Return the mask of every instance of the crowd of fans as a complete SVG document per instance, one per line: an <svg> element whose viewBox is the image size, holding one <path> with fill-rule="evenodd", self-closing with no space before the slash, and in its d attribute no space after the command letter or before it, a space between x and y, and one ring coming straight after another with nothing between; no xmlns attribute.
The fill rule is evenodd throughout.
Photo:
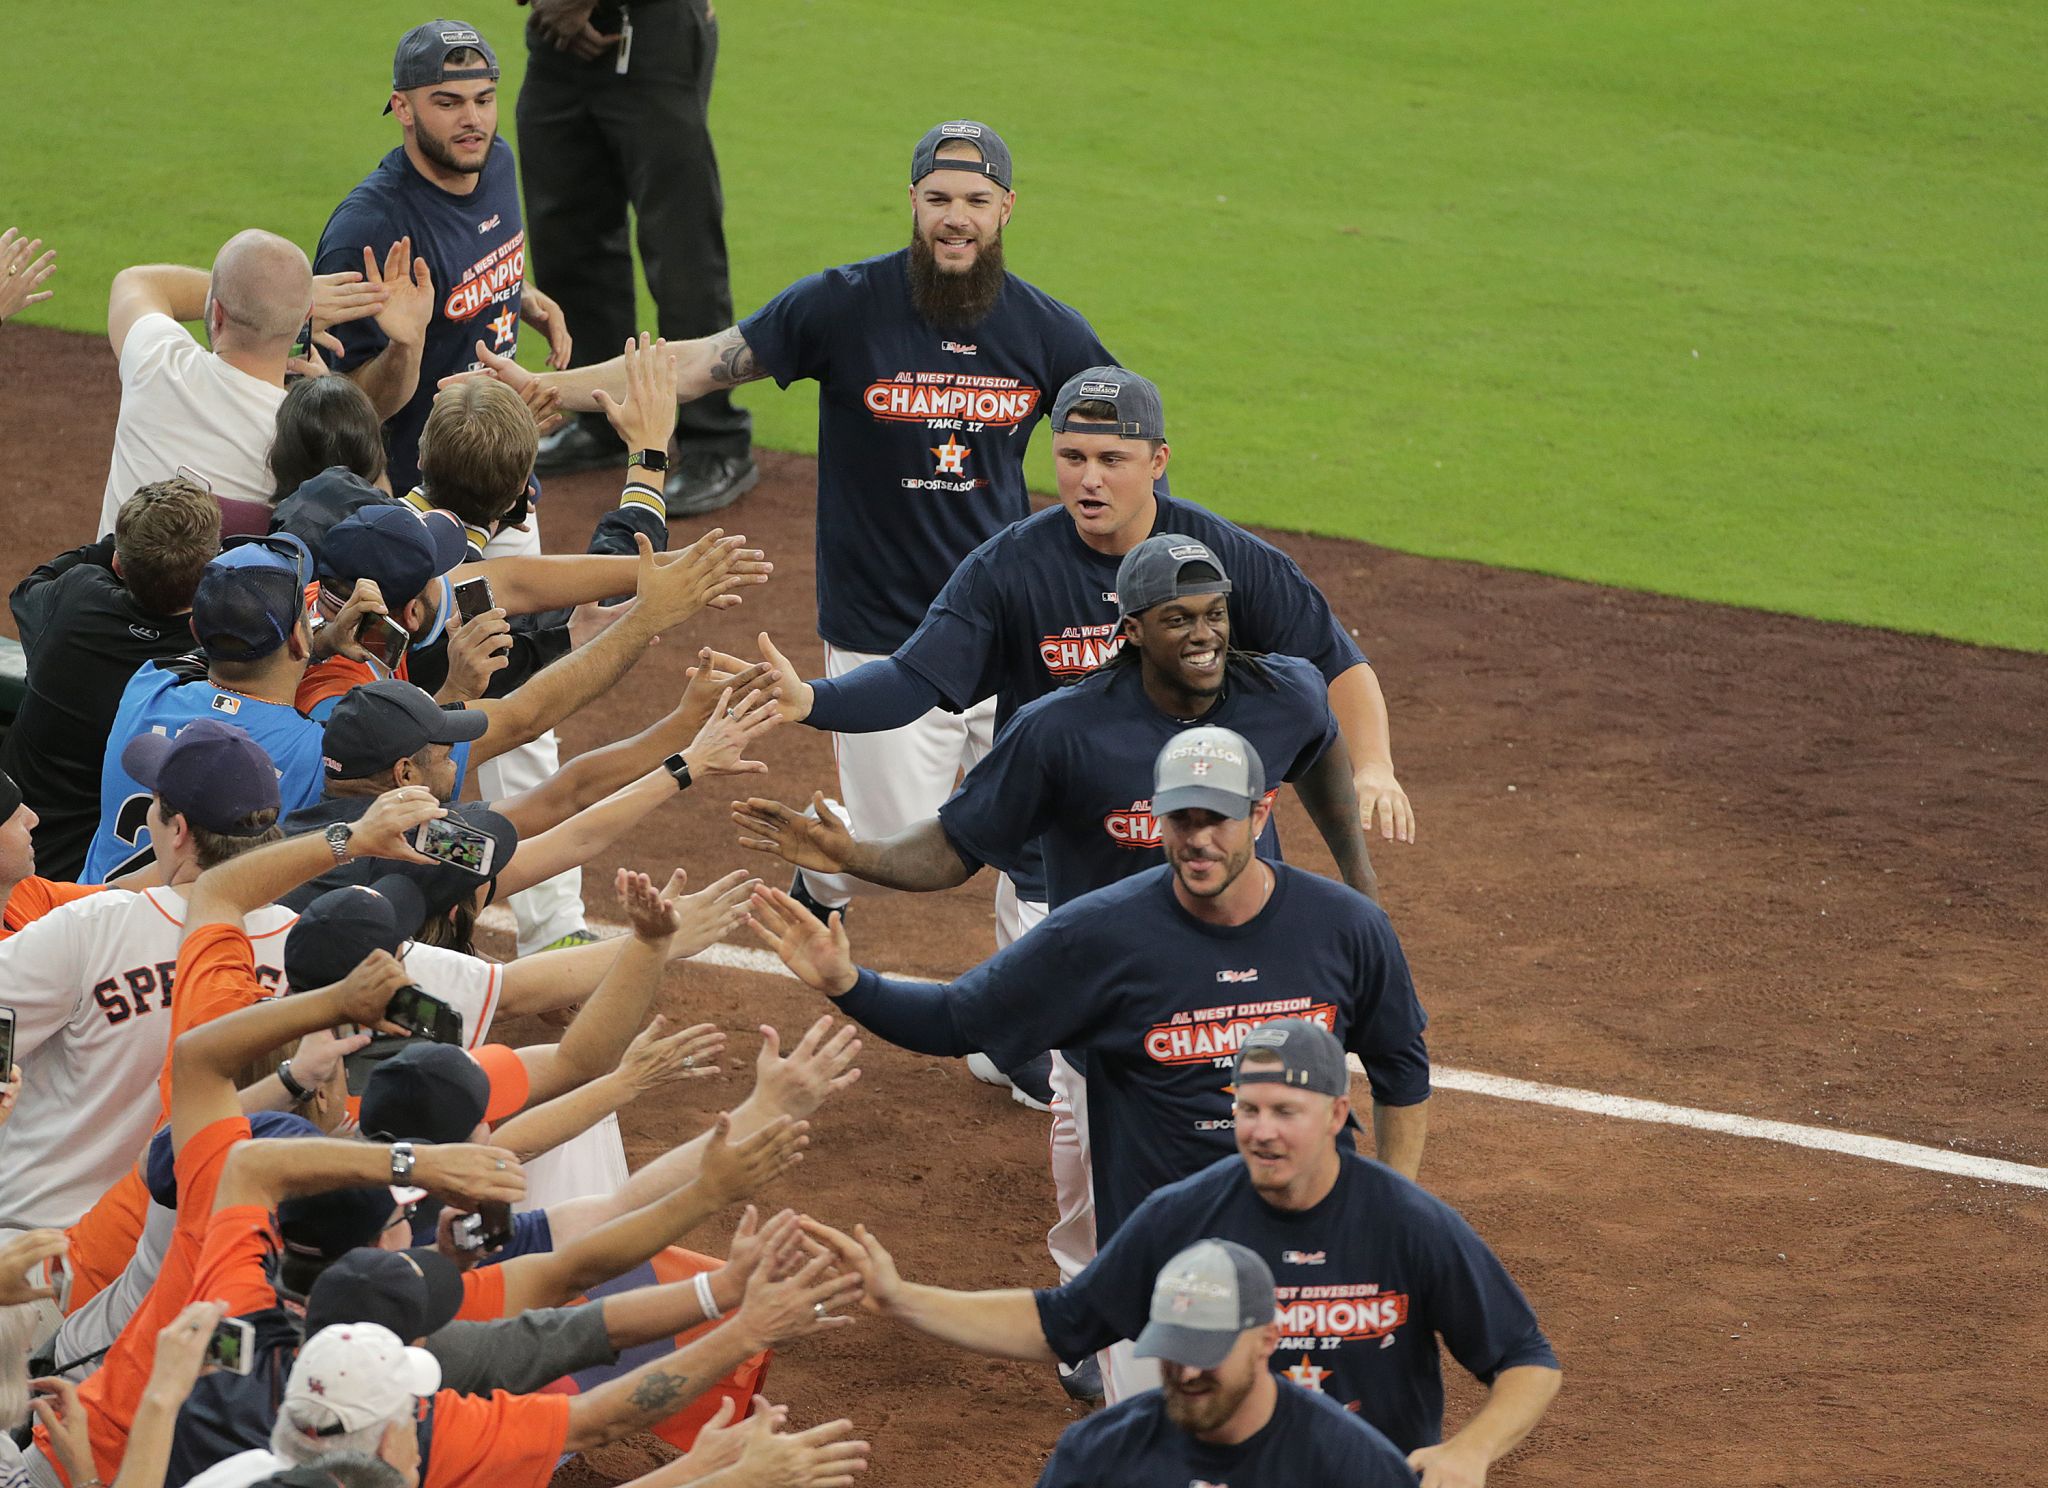
<svg viewBox="0 0 2048 1488"><path fill-rule="evenodd" d="M474 30L440 20L400 42L392 97L405 142L339 209L317 255L256 228L231 237L208 270L143 264L114 276L107 312L122 394L97 538L42 562L11 594L28 684L0 754L0 995L10 1056L0 1112L0 1488L540 1488L567 1455L651 1429L679 1453L641 1483L845 1487L868 1465L854 1417L802 1427L761 1394L769 1354L872 1312L961 1349L1058 1364L1069 1395L1110 1404L1060 1438L1044 1483L1475 1483L1540 1420L1560 1382L1555 1355L1507 1270L1455 1212L1419 1187L1430 1069L1421 1011L1365 839L1413 836L1376 678L1318 591L1280 551L1168 492L1159 391L1109 359L1073 312L1033 300L1072 343L1046 389L1063 503L965 546L897 647L805 681L765 634L759 661L701 649L682 694L628 735L560 762L550 730L619 687L653 642L771 579L767 554L716 528L672 549L661 474L682 401L766 375L836 377L827 359L770 349L862 333L792 300L702 343L633 338L612 361L571 371L567 323L498 242L511 167L494 135L496 60ZM965 1057L1053 1119L1058 1286L968 1293L907 1282L875 1233L748 1201L800 1162L812 1121L858 1081L861 1026L904 1048ZM943 713L942 793L881 832L820 792L806 809L756 797L735 813L737 843L795 868L789 892L738 869L696 888L681 866L615 875L628 931L605 940L583 924L580 870L694 784L764 773L758 741L786 724L876 735ZM615 1113L732 1063L728 1033L655 1010L669 966L747 930L837 1006L789 1041L763 1026L751 1093L685 1143L629 1172ZM1009 209L1009 150L964 120L932 131L914 154L910 315L996 343L1007 272L966 250ZM943 986L857 967L834 883L917 892L951 886L998 868L999 954ZM604 419L631 460L582 554L540 552L536 455L566 409ZM476 271L450 293L433 222L406 227L427 189L482 196ZM1291 782L1337 861L1341 883L1278 862L1271 796ZM54 255L10 229L0 240L0 321L49 296ZM1056 642L1004 585L1041 595L1060 583L1112 605L1115 623ZM1446 1438L1438 1341L1488 1387L1482 1408ZM480 954L477 916L500 899L521 907L516 957ZM552 374L531 375L508 358L521 310L548 333ZM501 1017L547 1016L557 1040L513 1048L491 1037ZM723 1258L682 1248L715 1216L736 1221ZM1370 1135L1352 1113L1350 1054L1371 1082ZM939 470L979 455L947 434Z"/></svg>

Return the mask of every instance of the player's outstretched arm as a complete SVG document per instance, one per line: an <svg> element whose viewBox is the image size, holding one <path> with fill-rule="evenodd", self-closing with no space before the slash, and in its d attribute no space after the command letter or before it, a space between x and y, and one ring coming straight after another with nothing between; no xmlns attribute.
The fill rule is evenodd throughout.
<svg viewBox="0 0 2048 1488"><path fill-rule="evenodd" d="M861 1224L850 1235L808 1217L801 1222L806 1236L835 1256L840 1264L861 1277L864 1308L892 1318L924 1334L979 1353L1017 1359L1051 1361L1056 1357L1045 1338L1033 1292L1024 1288L968 1292L906 1282L900 1277L890 1252Z"/></svg>
<svg viewBox="0 0 2048 1488"><path fill-rule="evenodd" d="M494 1140L529 1160L562 1145L641 1096L673 1083L721 1075L724 1069L716 1062L724 1049L726 1034L711 1023L678 1027L659 1014L632 1039L617 1069L548 1101L528 1107L494 1130Z"/></svg>
<svg viewBox="0 0 2048 1488"><path fill-rule="evenodd" d="M1561 1387L1563 1374L1557 1369L1533 1364L1504 1369L1494 1380L1483 1408L1461 1429L1444 1443L1410 1452L1407 1463L1421 1474L1419 1488L1483 1488L1490 1466L1518 1445L1541 1419Z"/></svg>
<svg viewBox="0 0 2048 1488"><path fill-rule="evenodd" d="M1391 756L1390 728L1385 700L1377 675L1369 663L1361 662L1339 675L1329 686L1329 702L1354 760L1354 787L1358 797L1362 827L1369 833L1377 820L1385 840L1416 841L1415 815L1407 794L1397 781Z"/></svg>
<svg viewBox="0 0 2048 1488"><path fill-rule="evenodd" d="M675 364L676 401L687 403L710 393L766 378L770 374L761 368L736 325L712 336L666 344ZM601 392L622 403L630 392L624 357L565 371L533 373L479 341L474 348L482 371L519 391L534 380L560 395L563 410L575 412L605 411L597 395ZM474 373L444 379L443 385L449 382Z"/></svg>
<svg viewBox="0 0 2048 1488"><path fill-rule="evenodd" d="M1377 902L1377 877L1371 861L1347 748L1341 736L1333 738L1321 757L1294 783L1297 795L1332 855L1345 884Z"/></svg>
<svg viewBox="0 0 2048 1488"><path fill-rule="evenodd" d="M753 798L732 803L732 815L741 847L774 855L795 866L826 873L845 872L881 886L915 892L937 891L957 886L971 878L978 867L963 860L936 817L918 823L891 837L865 842L854 838L839 815L830 808L822 792L815 792L808 814L771 799Z"/></svg>

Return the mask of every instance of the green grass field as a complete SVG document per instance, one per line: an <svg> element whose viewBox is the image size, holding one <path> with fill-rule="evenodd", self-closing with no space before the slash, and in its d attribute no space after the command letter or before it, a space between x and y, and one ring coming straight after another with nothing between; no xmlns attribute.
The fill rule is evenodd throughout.
<svg viewBox="0 0 2048 1488"><path fill-rule="evenodd" d="M1017 155L1020 196L1008 243L1014 268L1082 309L1121 357L1163 384L1175 438L1175 489L1239 519L1707 599L2048 651L2048 438L2040 98L2048 9L2011 0L1588 0L1587 4L1177 0L1061 14L1034 5L937 13L907 0L727 0L715 116L741 313L804 271L897 246L908 230L903 185L910 143L934 119L972 113L1001 127ZM0 79L13 124L0 155L0 213L60 247L59 295L36 318L95 330L114 269L153 258L204 263L230 231L256 223L313 243L330 207L396 138L380 111L395 37L426 12L384 0L290 8L248 0L115 0L93 7L14 7ZM811 447L811 398L750 389L764 445ZM503 126L509 135L524 12L494 0L469 11L508 63ZM1034 484L1050 487L1042 438Z"/></svg>

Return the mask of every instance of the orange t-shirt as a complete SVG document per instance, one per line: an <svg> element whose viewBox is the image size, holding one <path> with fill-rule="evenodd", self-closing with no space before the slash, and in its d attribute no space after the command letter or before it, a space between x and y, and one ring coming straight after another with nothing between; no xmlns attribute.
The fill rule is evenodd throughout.
<svg viewBox="0 0 2048 1488"><path fill-rule="evenodd" d="M105 886L67 883L30 875L16 883L0 912L0 941L5 939L60 906L102 891Z"/></svg>
<svg viewBox="0 0 2048 1488"><path fill-rule="evenodd" d="M463 1300L454 1321L492 1321L506 1317L506 1284L502 1264L474 1267L463 1274Z"/></svg>
<svg viewBox="0 0 2048 1488"><path fill-rule="evenodd" d="M189 930L181 943L173 975L172 1023L164 1066L160 1074L159 1093L164 1112L171 1107L171 1056L168 1051L183 1033L261 1002L271 995L255 975L254 951L250 938L241 927L224 923L211 923Z"/></svg>
<svg viewBox="0 0 2048 1488"><path fill-rule="evenodd" d="M80 1387L80 1396L87 1409L96 1470L103 1481L112 1482L119 1470L130 1427L153 1367L157 1333L190 1301L203 1269L209 1282L215 1281L228 1247L241 1238L236 1224L222 1226L221 1249L212 1248L214 1199L231 1148L252 1135L248 1119L238 1116L213 1122L190 1139L177 1155L175 1167L180 1201L176 1228L156 1281L107 1354L100 1369ZM38 1423L37 1442L54 1464L46 1429ZM240 1207L223 1213L245 1219L251 1209ZM273 1305L267 1282L261 1306ZM234 1302L242 1293L217 1293Z"/></svg>
<svg viewBox="0 0 2048 1488"><path fill-rule="evenodd" d="M546 1394L514 1395L498 1390L483 1398L445 1390L437 1393L430 1404L433 1437L421 1488L547 1488L566 1443L571 1402L567 1396Z"/></svg>

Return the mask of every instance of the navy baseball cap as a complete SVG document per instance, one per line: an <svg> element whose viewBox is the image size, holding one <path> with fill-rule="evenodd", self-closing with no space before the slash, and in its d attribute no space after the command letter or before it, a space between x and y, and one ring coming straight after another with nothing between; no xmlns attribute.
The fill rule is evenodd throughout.
<svg viewBox="0 0 2048 1488"><path fill-rule="evenodd" d="M1152 535L1128 552L1118 565L1117 592L1121 617L1127 618L1171 599L1212 594L1231 594L1232 586L1218 556L1205 544L1185 534L1169 533Z"/></svg>
<svg viewBox="0 0 2048 1488"><path fill-rule="evenodd" d="M468 540L459 524L443 521L429 523L409 507L387 502L363 507L333 525L327 532L318 558L321 577L351 584L364 577L375 581L388 607L395 611L422 593L431 581L461 564L467 556Z"/></svg>
<svg viewBox="0 0 2048 1488"><path fill-rule="evenodd" d="M251 736L235 725L213 719L197 719L173 737L149 731L132 737L122 749L121 764L128 775L204 830L229 833L236 824L257 813L281 809L277 773L269 756Z"/></svg>
<svg viewBox="0 0 2048 1488"><path fill-rule="evenodd" d="M1152 382L1126 369L1112 365L1088 368L1068 380L1057 394L1050 422L1054 433L1104 434L1127 438L1165 440L1163 405L1158 388ZM1114 410L1114 422L1104 422L1087 413L1078 424L1068 422L1075 405L1085 402L1106 404Z"/></svg>
<svg viewBox="0 0 2048 1488"><path fill-rule="evenodd" d="M498 80L501 72L493 50L474 27L456 20L437 19L410 29L400 40L394 54L392 91L404 92L446 81ZM447 60L452 53L465 48L476 50L485 58L485 66L450 67ZM391 113L392 105L388 99L383 112Z"/></svg>
<svg viewBox="0 0 2048 1488"><path fill-rule="evenodd" d="M272 533L295 536L315 554L321 552L327 533L342 520L367 506L392 504L391 496L362 478L344 465L333 465L310 478L277 504L272 516Z"/></svg>
<svg viewBox="0 0 2048 1488"><path fill-rule="evenodd" d="M490 1107L491 1082L483 1067L462 1048L427 1040L414 1040L388 1058L379 1061L369 1075L361 1095L359 1125L365 1135L379 1140L448 1143L468 1142Z"/></svg>
<svg viewBox="0 0 2048 1488"><path fill-rule="evenodd" d="M996 132L984 124L970 120L952 120L935 125L922 136L914 149L910 175L912 186L936 169L958 169L985 175L1007 191L1011 187L1012 161L1008 147ZM940 158L938 152L941 147L956 142L973 145L979 152L979 159Z"/></svg>
<svg viewBox="0 0 2048 1488"><path fill-rule="evenodd" d="M332 1324L374 1323L389 1329L401 1342L426 1337L452 1321L465 1299L461 1268L451 1259L428 1246L393 1252L361 1247L339 1258L316 1281L306 1297L305 1336L311 1337Z"/></svg>
<svg viewBox="0 0 2048 1488"><path fill-rule="evenodd" d="M390 1185L373 1185L341 1188L286 1198L277 1207L278 1232L287 1255L331 1262L360 1247L374 1245L391 1222L401 1200Z"/></svg>
<svg viewBox="0 0 2048 1488"><path fill-rule="evenodd" d="M1350 1079L1344 1049L1333 1033L1308 1019L1290 1018L1263 1023L1247 1034L1239 1047L1233 1073L1233 1085L1275 1083L1336 1098L1349 1095ZM1260 1062L1247 1070L1245 1061L1256 1054Z"/></svg>
<svg viewBox="0 0 2048 1488"><path fill-rule="evenodd" d="M520 841L516 827L506 818L478 802L468 802L449 808L449 817L486 834L495 843L488 880L462 866L439 862L429 864L394 862L386 865L394 876L404 877L417 887L426 909L422 920L437 918L475 894L481 883L492 882L509 867Z"/></svg>
<svg viewBox="0 0 2048 1488"><path fill-rule="evenodd" d="M489 719L484 711L437 704L431 695L409 681L382 679L351 688L336 704L325 725L323 736L323 765L328 779L357 779L377 775L431 745L451 745L477 739L487 731Z"/></svg>
<svg viewBox="0 0 2048 1488"><path fill-rule="evenodd" d="M424 901L417 885L407 877L391 873L368 885L352 885L322 894L301 914L288 933L284 948L283 967L288 988L302 992L328 987L342 981L371 953L380 949L393 954L418 933L425 919Z"/></svg>
<svg viewBox="0 0 2048 1488"><path fill-rule="evenodd" d="M1164 746L1155 761L1150 811L1156 819L1185 808L1208 810L1230 819L1245 820L1266 791L1262 759L1246 738L1224 727L1205 726L1182 731Z"/></svg>
<svg viewBox="0 0 2048 1488"><path fill-rule="evenodd" d="M210 659L233 661L258 660L275 652L293 632L303 616L307 558L303 544L285 533L238 539L205 566L195 591L190 621L191 631Z"/></svg>
<svg viewBox="0 0 2048 1488"><path fill-rule="evenodd" d="M1258 1254L1235 1242L1213 1238L1200 1241L1176 1254L1161 1270L1155 1282L1147 1324L1135 1341L1135 1355L1204 1370L1215 1368L1227 1358L1241 1333L1273 1322L1276 1312L1275 1288L1270 1268Z"/></svg>

